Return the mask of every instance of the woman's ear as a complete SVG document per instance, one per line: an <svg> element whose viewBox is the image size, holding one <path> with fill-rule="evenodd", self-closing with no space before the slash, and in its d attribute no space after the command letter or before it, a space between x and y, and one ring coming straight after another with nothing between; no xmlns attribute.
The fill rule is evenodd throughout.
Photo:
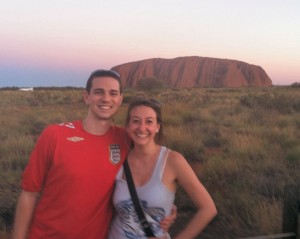
<svg viewBox="0 0 300 239"><path fill-rule="evenodd" d="M158 124L157 128L156 133L158 133L160 129L160 124Z"/></svg>

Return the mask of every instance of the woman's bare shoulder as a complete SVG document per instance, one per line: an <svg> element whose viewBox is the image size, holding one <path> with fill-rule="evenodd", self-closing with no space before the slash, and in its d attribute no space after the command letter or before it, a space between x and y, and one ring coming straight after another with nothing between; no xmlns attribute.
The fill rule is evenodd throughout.
<svg viewBox="0 0 300 239"><path fill-rule="evenodd" d="M168 157L168 164L175 165L179 164L186 161L183 155L177 151L172 150L170 149Z"/></svg>

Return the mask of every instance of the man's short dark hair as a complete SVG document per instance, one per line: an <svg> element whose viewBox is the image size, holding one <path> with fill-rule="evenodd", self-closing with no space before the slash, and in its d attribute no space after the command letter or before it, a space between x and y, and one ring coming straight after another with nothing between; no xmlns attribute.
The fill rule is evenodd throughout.
<svg viewBox="0 0 300 239"><path fill-rule="evenodd" d="M118 81L119 85L120 94L121 92L122 94L123 90L121 79L119 73L115 71L111 70L98 69L98 70L93 71L89 77L86 84L86 90L89 94L92 87L93 79L97 77L111 77Z"/></svg>

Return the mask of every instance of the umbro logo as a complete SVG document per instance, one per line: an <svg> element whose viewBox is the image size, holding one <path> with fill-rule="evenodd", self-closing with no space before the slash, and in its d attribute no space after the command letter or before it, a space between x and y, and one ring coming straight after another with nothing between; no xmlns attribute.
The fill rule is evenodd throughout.
<svg viewBox="0 0 300 239"><path fill-rule="evenodd" d="M79 137L75 136L74 137L70 137L66 139L73 142L78 142L84 140L84 138Z"/></svg>

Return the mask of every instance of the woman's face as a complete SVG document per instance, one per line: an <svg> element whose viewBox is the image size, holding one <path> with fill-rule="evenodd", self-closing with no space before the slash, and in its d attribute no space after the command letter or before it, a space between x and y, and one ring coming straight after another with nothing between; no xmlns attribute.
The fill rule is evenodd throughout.
<svg viewBox="0 0 300 239"><path fill-rule="evenodd" d="M130 119L128 124L126 128L129 134L135 145L145 145L155 140L154 139L157 132L158 133L160 126L157 122L157 116L154 110L150 107L141 105L136 107L131 110L130 115Z"/></svg>

